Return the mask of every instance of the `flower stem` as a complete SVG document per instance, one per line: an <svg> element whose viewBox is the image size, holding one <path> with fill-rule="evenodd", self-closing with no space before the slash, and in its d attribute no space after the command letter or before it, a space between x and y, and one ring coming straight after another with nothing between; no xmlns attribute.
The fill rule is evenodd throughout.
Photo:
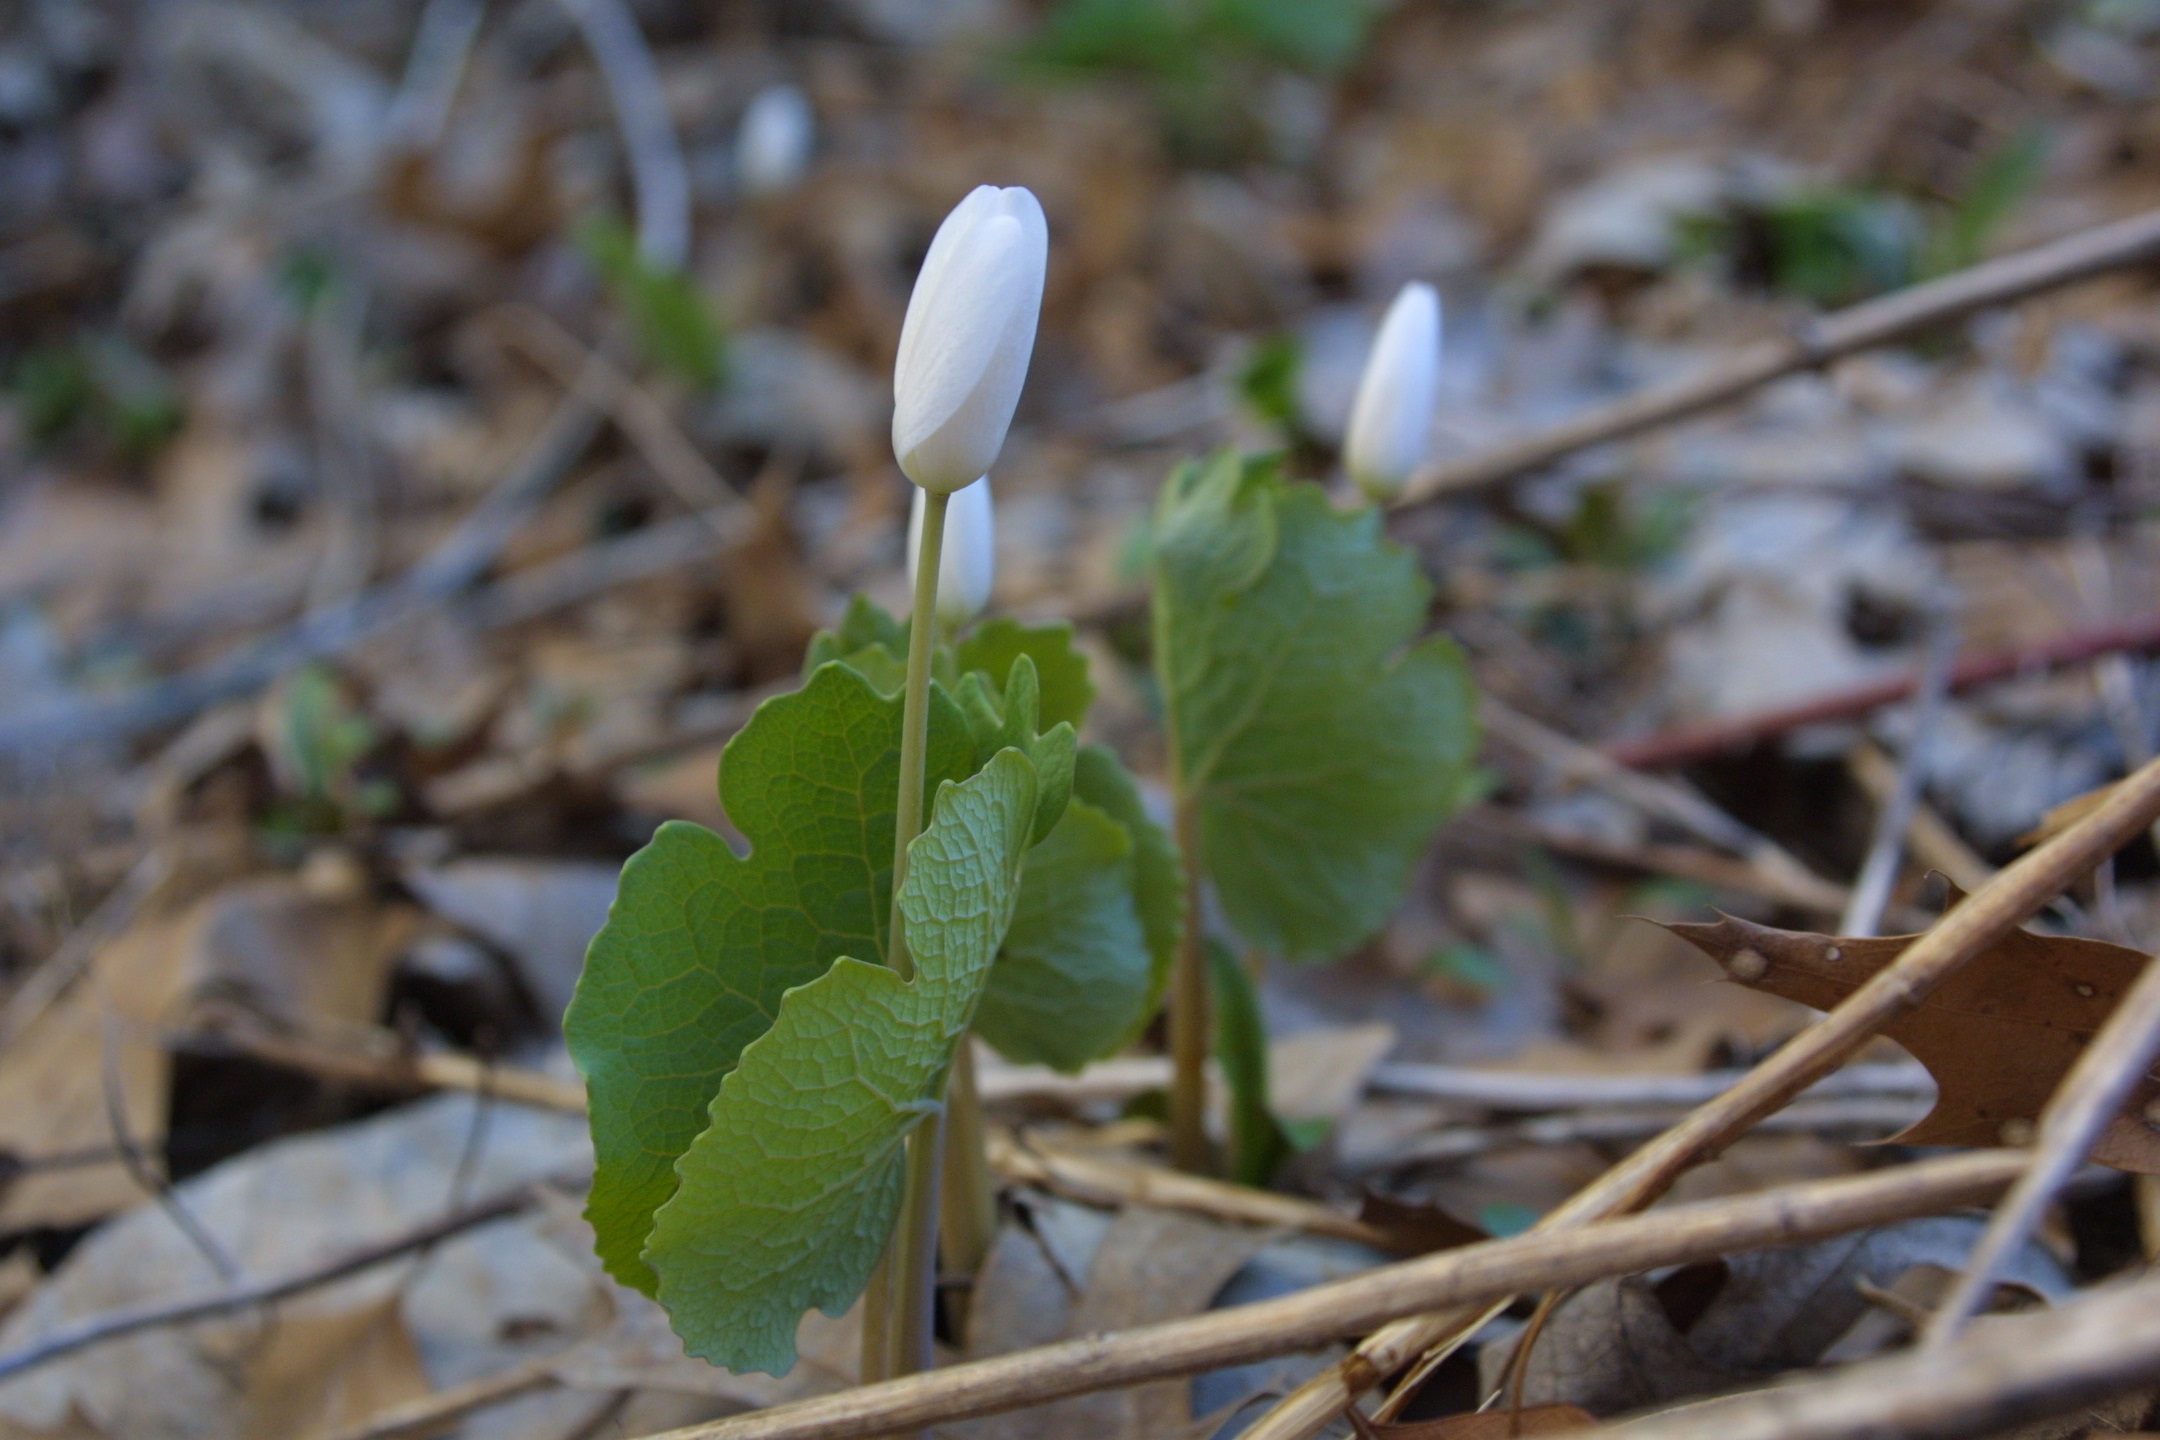
<svg viewBox="0 0 2160 1440"><path fill-rule="evenodd" d="M899 1222L869 1293L874 1301L882 1289L889 1305L881 1323L865 1322L863 1372L888 1379L928 1368L931 1358L939 1173L943 1123L941 1116L918 1125L907 1139L905 1186ZM923 829L929 688L934 642L935 605L949 495L926 491L918 554L904 697L887 963L905 980L912 980L914 968L906 943L904 915L899 900L906 877L908 847Z"/></svg>
<svg viewBox="0 0 2160 1440"><path fill-rule="evenodd" d="M1202 899L1197 806L1180 795L1174 817L1175 837L1185 871L1185 921L1174 965L1169 1008L1173 1074L1170 1102L1172 1161L1180 1170L1206 1174L1211 1168L1206 1129L1206 1064L1210 1048L1210 986Z"/></svg>
<svg viewBox="0 0 2160 1440"><path fill-rule="evenodd" d="M963 1037L956 1053L949 1082L941 1199L942 1263L947 1274L972 1277L980 1271L995 1238L997 1218L996 1189L986 1161L984 1120L976 1083L971 1037ZM956 1299L964 1305L965 1290L948 1296L948 1311L964 1335L964 1311L950 1308Z"/></svg>

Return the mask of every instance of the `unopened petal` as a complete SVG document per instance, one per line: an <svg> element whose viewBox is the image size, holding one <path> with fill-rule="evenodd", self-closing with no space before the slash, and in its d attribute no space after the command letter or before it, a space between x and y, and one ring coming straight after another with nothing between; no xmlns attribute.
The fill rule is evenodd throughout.
<svg viewBox="0 0 2160 1440"><path fill-rule="evenodd" d="M736 171L740 186L749 195L770 195L794 186L808 164L815 137L815 120L807 99L796 86L778 83L760 92L744 110L736 140Z"/></svg>
<svg viewBox="0 0 2160 1440"><path fill-rule="evenodd" d="M1437 386L1441 321L1438 295L1430 285L1413 281L1398 294L1384 318L1359 385L1345 446L1345 468L1364 493L1378 501L1398 495L1424 458Z"/></svg>
<svg viewBox="0 0 2160 1440"><path fill-rule="evenodd" d="M995 581L995 538L993 505L989 480L983 478L952 493L948 505L935 606L940 621L954 629L970 621L987 606ZM921 532L928 492L918 487L913 496L907 545L910 585L917 573Z"/></svg>
<svg viewBox="0 0 2160 1440"><path fill-rule="evenodd" d="M1047 227L1038 202L1026 189L981 187L962 202L935 238L910 301L896 362L893 444L903 470L919 485L949 494L987 472L1001 448L1024 381L1038 321L1047 260Z"/></svg>

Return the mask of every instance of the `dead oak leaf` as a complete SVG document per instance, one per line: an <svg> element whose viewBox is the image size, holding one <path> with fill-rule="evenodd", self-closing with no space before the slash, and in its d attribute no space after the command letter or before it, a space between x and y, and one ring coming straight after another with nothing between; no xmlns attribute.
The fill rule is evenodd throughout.
<svg viewBox="0 0 2160 1440"><path fill-rule="evenodd" d="M1890 1143L1979 1146L2022 1143L2063 1077L2148 961L2139 951L2091 939L2038 935L2018 928L1981 953L1881 1031L1925 1065L1940 1087L1935 1107L1922 1120L1890 1139ZM1918 936L1851 938L1775 929L1723 915L1714 923L1674 923L1665 927L1705 952L1741 985L1828 1011L1889 964ZM2160 1079L2148 1074L2094 1148L2092 1159L2125 1171L2160 1175L2160 1132L2144 1116L2160 1098Z"/></svg>

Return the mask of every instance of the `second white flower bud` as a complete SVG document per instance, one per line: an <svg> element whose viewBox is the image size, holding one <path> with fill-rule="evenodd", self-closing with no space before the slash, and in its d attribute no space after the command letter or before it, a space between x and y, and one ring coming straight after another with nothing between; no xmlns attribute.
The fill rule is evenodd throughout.
<svg viewBox="0 0 2160 1440"><path fill-rule="evenodd" d="M1425 456L1437 388L1441 333L1439 295L1429 283L1412 282L1401 289L1384 317L1359 384L1344 449L1344 465L1351 478L1371 500L1387 501L1400 493Z"/></svg>
<svg viewBox="0 0 2160 1440"><path fill-rule="evenodd" d="M735 165L738 184L746 195L765 197L791 188L806 171L815 141L815 118L804 92L793 85L780 82L759 92L744 110L736 138Z"/></svg>
<svg viewBox="0 0 2160 1440"><path fill-rule="evenodd" d="M951 494L948 502L935 604L937 618L950 629L957 629L978 615L989 603L995 575L995 540L993 507L989 480L985 477ZM918 574L921 535L928 493L918 487L914 493L907 543L909 581L912 586Z"/></svg>

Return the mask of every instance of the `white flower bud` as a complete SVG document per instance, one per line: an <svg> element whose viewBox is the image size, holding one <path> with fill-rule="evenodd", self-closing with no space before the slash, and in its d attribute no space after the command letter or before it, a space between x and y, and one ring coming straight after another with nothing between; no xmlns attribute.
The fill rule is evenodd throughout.
<svg viewBox="0 0 2160 1440"><path fill-rule="evenodd" d="M993 506L989 480L986 476L952 494L948 503L935 603L937 616L948 628L957 629L978 615L989 602L994 581L995 551ZM918 574L920 539L926 503L926 491L915 489L907 543L910 587Z"/></svg>
<svg viewBox="0 0 2160 1440"><path fill-rule="evenodd" d="M1424 459L1437 386L1441 333L1440 303L1432 285L1413 281L1399 292L1383 320L1358 387L1344 450L1344 464L1351 478L1369 498L1382 502L1397 496Z"/></svg>
<svg viewBox="0 0 2160 1440"><path fill-rule="evenodd" d="M814 143L815 120L807 99L797 87L783 83L768 87L755 96L742 114L736 138L735 161L737 180L743 192L753 196L771 195L792 187L806 170Z"/></svg>
<svg viewBox="0 0 2160 1440"><path fill-rule="evenodd" d="M974 191L946 218L933 240L912 293L901 332L895 371L894 451L905 474L918 486L943 493L955 492L988 473L1004 442L1031 356L1042 299L1047 261L1047 224L1038 200L1024 187L981 186Z"/></svg>

